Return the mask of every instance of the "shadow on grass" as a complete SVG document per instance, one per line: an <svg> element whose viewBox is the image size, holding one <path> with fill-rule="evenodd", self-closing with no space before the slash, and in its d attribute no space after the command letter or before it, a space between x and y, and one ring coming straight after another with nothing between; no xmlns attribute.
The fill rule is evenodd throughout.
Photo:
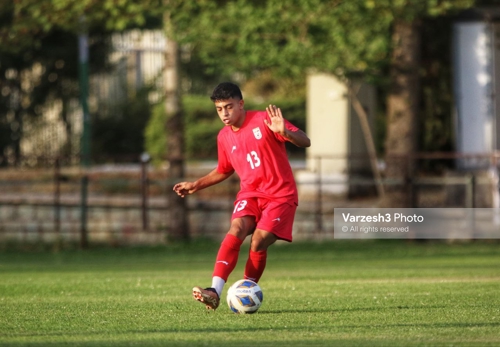
<svg viewBox="0 0 500 347"><path fill-rule="evenodd" d="M262 332L273 332L286 331L290 332L313 331L327 327L333 330L358 329L389 328L407 327L440 329L443 328L470 328L493 327L500 327L500 322L452 322L448 323L409 323L387 324L365 324L351 325L331 324L308 326L310 325L281 327L264 327L246 326L248 327L213 326L202 328L191 327L181 328L169 328L125 330L120 332L106 331L75 331L72 335L65 332L27 333L9 334L10 337L48 337L65 336L69 337L74 336L108 335L133 334L170 334L175 333L186 334L184 333L193 334L233 333ZM194 336L203 336L201 335L191 335ZM242 337L249 335L241 335Z"/></svg>
<svg viewBox="0 0 500 347"><path fill-rule="evenodd" d="M324 332L321 339L314 336L318 329L325 328L332 330L330 336L338 334L344 335L353 331L379 329L382 333L384 329L399 328L432 329L454 329L494 327L499 327L500 323L478 322L458 322L454 323L383 324L314 326L261 328L249 326L244 328L217 327L176 329L153 329L124 331L115 333L109 331L77 332L70 334L59 332L43 334L12 334L11 338L20 337L50 340L37 342L32 340L30 342L16 341L3 342L0 335L0 346L87 346L91 347L102 346L142 346L146 347L159 346L244 346L271 346L275 347L286 346L374 346L419 346L426 345L426 339L416 339L408 340L403 337L399 339L395 338L388 339L381 336L375 338L371 336L363 339L356 337L333 338L325 337ZM484 346L486 341L465 341L459 342L451 335L449 339L439 340L433 339L433 343L444 344L452 343L457 346ZM283 331L305 334L310 333L310 337L298 339L272 340L276 332L283 333ZM271 338L263 340L253 334L259 333L270 333ZM488 345L498 344L498 339L494 338ZM79 341L78 336L86 336ZM64 341L54 341L55 337ZM219 333L227 335L218 336ZM114 341L109 340L110 335Z"/></svg>
<svg viewBox="0 0 500 347"><path fill-rule="evenodd" d="M330 313L353 312L362 311L360 312L375 311L382 311L405 310L418 310L441 309L446 309L446 306L441 306L434 305L430 306L399 306L377 307L358 307L354 308L334 309L335 310L327 309L303 309L299 308L295 309L269 310L263 310L258 312L257 315L275 314L279 314L290 313L294 314L317 313Z"/></svg>

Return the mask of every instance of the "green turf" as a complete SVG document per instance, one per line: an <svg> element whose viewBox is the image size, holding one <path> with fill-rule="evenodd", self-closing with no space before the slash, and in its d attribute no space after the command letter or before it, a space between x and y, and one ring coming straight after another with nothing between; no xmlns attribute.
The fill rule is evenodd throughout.
<svg viewBox="0 0 500 347"><path fill-rule="evenodd" d="M209 242L145 249L114 249L104 248L76 251L0 252L0 345L9 346L266 346L500 346L500 244L480 242L455 245L440 243L407 243L399 241L337 241L325 243L300 243L276 245L270 250L266 272L260 283L264 293L264 304L254 316L232 314L224 302L216 312L206 313L204 307L190 298L192 285L209 285L217 244ZM242 257L229 282L240 279L245 261Z"/></svg>

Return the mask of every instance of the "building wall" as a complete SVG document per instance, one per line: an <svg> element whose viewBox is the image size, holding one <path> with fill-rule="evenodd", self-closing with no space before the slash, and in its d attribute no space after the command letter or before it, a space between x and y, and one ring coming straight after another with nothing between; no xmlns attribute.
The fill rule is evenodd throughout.
<svg viewBox="0 0 500 347"><path fill-rule="evenodd" d="M81 210L79 205L64 205L59 208L60 221L57 227L55 220L55 207L48 205L26 205L0 204L0 244L11 242L38 243L51 243L55 242L78 243L80 239L81 221ZM140 207L129 207L93 206L88 209L87 216L88 239L90 243L113 244L160 244L167 243L169 239L169 232L166 227L166 218L174 218L166 208L152 208L148 209L149 229L143 230ZM192 209L189 214L189 221L192 237L207 237L217 239L222 239L229 229L232 207L200 208ZM297 212L293 230L294 239L308 239L313 238L317 229L317 217L314 212L315 205L304 201ZM322 225L325 230L333 231L333 213L324 213Z"/></svg>
<svg viewBox="0 0 500 347"><path fill-rule="evenodd" d="M359 118L352 105L346 84L331 74L322 73L309 75L307 79L307 131L311 141L311 146L307 150L307 172L297 173L298 180L305 183L321 180L325 192L345 194L349 189L348 180L353 176L371 173L370 160L369 162L367 147ZM376 104L376 95L374 87L358 81L351 81L352 87L366 112L372 133Z"/></svg>
<svg viewBox="0 0 500 347"><path fill-rule="evenodd" d="M309 137L312 139L311 147L307 149L307 167L310 171L317 172L319 168L317 157L324 157L321 163L321 173L327 174L336 173L346 174L348 168L346 158L339 158L348 152L348 127L349 123L348 116L347 90L346 86L333 76L328 74L314 74L307 77L307 129Z"/></svg>

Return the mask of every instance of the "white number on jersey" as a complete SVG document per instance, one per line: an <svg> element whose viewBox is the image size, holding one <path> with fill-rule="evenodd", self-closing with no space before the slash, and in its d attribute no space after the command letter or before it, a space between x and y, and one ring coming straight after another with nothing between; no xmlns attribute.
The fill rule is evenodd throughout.
<svg viewBox="0 0 500 347"><path fill-rule="evenodd" d="M247 160L249 163L252 169L256 169L255 168L260 166L261 162L260 159L255 151L251 151L251 152L247 154Z"/></svg>

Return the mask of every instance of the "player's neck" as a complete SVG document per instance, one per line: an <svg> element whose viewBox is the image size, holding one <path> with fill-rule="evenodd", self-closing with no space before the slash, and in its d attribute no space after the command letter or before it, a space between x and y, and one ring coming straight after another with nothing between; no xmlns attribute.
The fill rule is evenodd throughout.
<svg viewBox="0 0 500 347"><path fill-rule="evenodd" d="M235 132L239 131L240 129L243 125L246 119L246 112L247 111L243 110L242 115L237 122L233 125L231 125L232 130Z"/></svg>

